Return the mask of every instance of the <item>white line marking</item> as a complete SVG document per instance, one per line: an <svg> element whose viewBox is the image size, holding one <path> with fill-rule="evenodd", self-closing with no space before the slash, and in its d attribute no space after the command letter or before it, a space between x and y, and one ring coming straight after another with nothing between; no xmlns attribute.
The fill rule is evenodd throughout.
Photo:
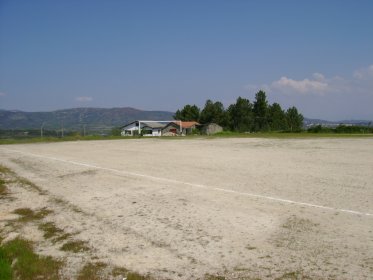
<svg viewBox="0 0 373 280"><path fill-rule="evenodd" d="M54 157L40 155L21 151L12 149L0 148L3 150L16 153L19 153L30 156L57 161L86 167L103 170L126 175L145 178L153 180L166 182L170 183L181 184L193 187L208 189L227 193L231 193L240 195L275 201L285 203L322 209L352 214L356 215L369 216L373 216L373 213L362 212L346 209L342 209L326 206L296 201L274 197L244 192L243 192L205 185L186 182L172 179L153 176L139 173L124 171L116 169L104 167L75 161L62 159Z"/></svg>

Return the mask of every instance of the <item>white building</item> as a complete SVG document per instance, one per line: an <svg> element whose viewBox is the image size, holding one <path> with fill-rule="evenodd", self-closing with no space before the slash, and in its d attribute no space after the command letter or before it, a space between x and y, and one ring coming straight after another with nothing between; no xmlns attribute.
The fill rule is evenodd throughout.
<svg viewBox="0 0 373 280"><path fill-rule="evenodd" d="M121 135L124 136L130 136L139 135L139 121L134 121L122 127L121 128Z"/></svg>
<svg viewBox="0 0 373 280"><path fill-rule="evenodd" d="M162 134L162 129L168 124L163 122L147 121L142 121L138 120L140 121L135 121L128 124L122 127L121 128L121 135L124 136L134 136L138 135L149 136L161 136Z"/></svg>

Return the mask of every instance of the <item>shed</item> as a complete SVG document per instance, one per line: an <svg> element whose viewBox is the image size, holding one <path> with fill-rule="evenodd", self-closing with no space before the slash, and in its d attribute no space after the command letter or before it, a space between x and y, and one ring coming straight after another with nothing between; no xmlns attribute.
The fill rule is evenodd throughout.
<svg viewBox="0 0 373 280"><path fill-rule="evenodd" d="M223 131L223 128L219 125L215 123L209 123L204 125L203 125L201 129L202 134L210 135Z"/></svg>

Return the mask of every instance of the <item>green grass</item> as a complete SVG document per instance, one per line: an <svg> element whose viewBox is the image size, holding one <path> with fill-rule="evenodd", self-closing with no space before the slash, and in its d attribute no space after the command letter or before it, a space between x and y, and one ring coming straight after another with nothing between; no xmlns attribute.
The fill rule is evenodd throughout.
<svg viewBox="0 0 373 280"><path fill-rule="evenodd" d="M107 269L107 264L100 262L96 262L98 263L87 263L81 270L78 275L77 280L93 280L106 279L105 276L105 271L103 270ZM112 269L111 274L114 277L123 276L121 277L126 277L127 280L151 280L150 276L143 276L137 273L133 272L129 272L126 268L116 267Z"/></svg>
<svg viewBox="0 0 373 280"><path fill-rule="evenodd" d="M62 265L62 263L50 257L36 255L33 251L32 243L22 239L15 239L5 244L0 247L0 279L22 279L26 280L41 279L59 279L58 272ZM13 266L10 264L14 263Z"/></svg>
<svg viewBox="0 0 373 280"><path fill-rule="evenodd" d="M88 251L91 249L87 246L87 242L79 240L75 240L73 241L69 241L64 244L63 245L60 249L63 251L68 251L76 253L81 252Z"/></svg>
<svg viewBox="0 0 373 280"><path fill-rule="evenodd" d="M350 133L352 134L334 133L318 133L300 132L296 133L280 132L267 132L247 133L243 133L225 131L206 137L211 138L227 138L231 137L236 138L277 138L281 139L286 138L284 139L299 138L346 138L373 137L373 133L361 134L356 134Z"/></svg>
<svg viewBox="0 0 373 280"><path fill-rule="evenodd" d="M7 181L2 178L0 178L0 196L4 196L8 194L8 190L6 185ZM0 174L6 175L11 173L10 169L7 168L7 167L0 165Z"/></svg>
<svg viewBox="0 0 373 280"><path fill-rule="evenodd" d="M205 280L225 280L225 277L221 276L207 275L206 277L205 275Z"/></svg>
<svg viewBox="0 0 373 280"><path fill-rule="evenodd" d="M18 218L18 222L28 222L38 220L40 220L47 216L48 214L52 213L52 211L45 208L43 208L37 211L33 211L32 209L28 208L20 208L15 210L12 212L21 216Z"/></svg>
<svg viewBox="0 0 373 280"><path fill-rule="evenodd" d="M0 165L0 173L5 174L13 173L10 169L2 165Z"/></svg>
<svg viewBox="0 0 373 280"><path fill-rule="evenodd" d="M43 238L49 239L53 237L60 236L62 235L63 231L62 229L56 227L56 225L52 222L49 222L41 224L38 227L40 230L44 232Z"/></svg>
<svg viewBox="0 0 373 280"><path fill-rule="evenodd" d="M6 185L5 186L6 181L1 178L0 179L0 196L6 195L8 192Z"/></svg>
<svg viewBox="0 0 373 280"><path fill-rule="evenodd" d="M73 234L69 233L65 233L63 234L58 236L54 238L53 237L52 243L56 243L59 242L64 241L73 236Z"/></svg>
<svg viewBox="0 0 373 280"><path fill-rule="evenodd" d="M185 137L152 137L152 139L166 139L170 140L189 139L204 139L227 138L277 138L281 139L304 138L350 138L373 137L373 133L367 133L363 134L353 133L349 134L345 133L319 133L301 132L297 133L275 132L240 133L238 132L224 131L210 136L202 135L189 135ZM149 139L149 137L133 136L135 137L109 136L69 136L62 138L49 137L39 138L33 138L17 139L13 138L7 139L0 139L0 145L11 144L41 143L63 142L68 141L81 141L104 140L119 140L142 139Z"/></svg>
<svg viewBox="0 0 373 280"><path fill-rule="evenodd" d="M11 280L12 278L11 260L7 257L7 252L2 248L4 247L0 247L0 279L7 280Z"/></svg>
<svg viewBox="0 0 373 280"><path fill-rule="evenodd" d="M77 280L97 280L104 279L102 273L103 275L102 271L108 266L104 263L99 262L97 263L89 263L84 266L80 272L77 278Z"/></svg>
<svg viewBox="0 0 373 280"><path fill-rule="evenodd" d="M16 144L37 143L50 143L55 142L76 141L82 141L103 140L111 140L136 139L141 138L140 136L136 137L132 137L112 136L84 136L86 137L80 136L67 136L62 138L52 137L47 137L39 138L41 137L29 138L12 138L0 139L0 145L11 144Z"/></svg>

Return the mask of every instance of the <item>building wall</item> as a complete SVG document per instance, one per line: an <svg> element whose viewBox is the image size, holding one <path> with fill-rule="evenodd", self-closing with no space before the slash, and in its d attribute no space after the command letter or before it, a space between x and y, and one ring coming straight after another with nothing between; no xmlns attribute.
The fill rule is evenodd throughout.
<svg viewBox="0 0 373 280"><path fill-rule="evenodd" d="M144 136L162 136L162 132L161 128L144 128L144 131L147 132L142 135Z"/></svg>
<svg viewBox="0 0 373 280"><path fill-rule="evenodd" d="M162 134L168 133L171 132L177 134L181 133L180 132L180 126L173 123L168 125L162 129Z"/></svg>
<svg viewBox="0 0 373 280"><path fill-rule="evenodd" d="M202 133L205 134L210 135L223 131L223 129L220 125L213 123L205 125L202 129Z"/></svg>
<svg viewBox="0 0 373 280"><path fill-rule="evenodd" d="M132 123L134 124L131 124L127 126L122 129L121 134L123 136L134 136L132 135L137 134L138 130L138 126L136 126L136 123ZM130 133L132 134L129 134Z"/></svg>

